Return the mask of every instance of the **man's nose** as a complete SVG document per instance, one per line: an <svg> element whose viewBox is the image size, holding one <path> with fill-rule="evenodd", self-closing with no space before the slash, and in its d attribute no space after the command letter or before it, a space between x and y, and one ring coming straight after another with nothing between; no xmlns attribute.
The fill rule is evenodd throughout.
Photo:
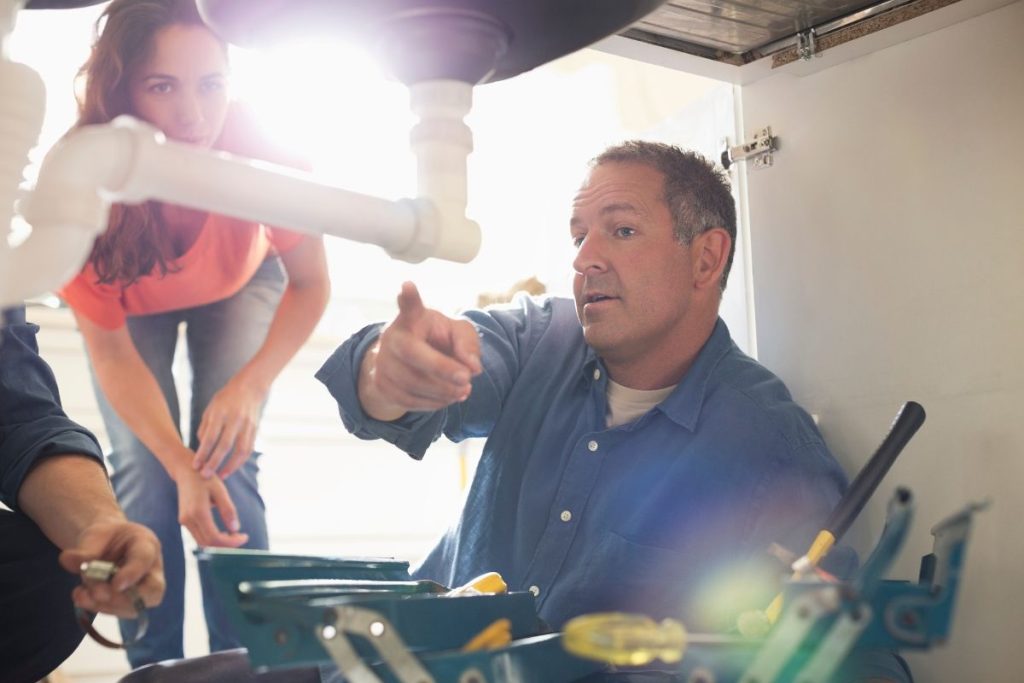
<svg viewBox="0 0 1024 683"><path fill-rule="evenodd" d="M576 272L582 274L595 270L602 271L606 269L606 260L603 247L599 234L590 233L584 237L578 248L573 263L573 267Z"/></svg>

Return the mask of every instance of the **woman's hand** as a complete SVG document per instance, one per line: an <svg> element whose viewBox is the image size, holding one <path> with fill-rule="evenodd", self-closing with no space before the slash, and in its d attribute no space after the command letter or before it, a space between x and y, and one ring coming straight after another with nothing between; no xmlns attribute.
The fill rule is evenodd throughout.
<svg viewBox="0 0 1024 683"><path fill-rule="evenodd" d="M231 476L252 454L262 405L274 380L311 334L326 306L330 288L322 239L307 236L298 245L282 254L281 259L288 277L288 283L262 346L243 368L214 396L205 410L197 434L200 442L195 454L194 467L207 479L217 473L222 479Z"/></svg>
<svg viewBox="0 0 1024 683"><path fill-rule="evenodd" d="M259 422L261 408L269 389L262 384L239 374L226 383L213 397L204 411L197 433L199 444L193 463L194 469L198 470L203 478L210 478L217 474L224 480L240 467L252 454Z"/></svg>
<svg viewBox="0 0 1024 683"><path fill-rule="evenodd" d="M183 467L178 472L176 477L179 511L179 523L186 527L199 546L239 547L248 540L248 535L240 532L240 525L236 509L222 480L216 477L203 478L196 471ZM221 519L229 532L221 531L216 525L211 511L214 507L218 510Z"/></svg>

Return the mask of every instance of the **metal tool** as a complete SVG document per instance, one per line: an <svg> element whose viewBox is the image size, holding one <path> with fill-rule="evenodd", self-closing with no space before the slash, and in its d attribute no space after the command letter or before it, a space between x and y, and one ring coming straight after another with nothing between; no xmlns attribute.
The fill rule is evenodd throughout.
<svg viewBox="0 0 1024 683"><path fill-rule="evenodd" d="M507 592L507 586L499 574L491 572L477 577L459 587L450 588L432 580L400 580L325 578L241 581L237 588L239 595L251 599L255 597L271 597L277 599L293 598L309 599L361 594L430 594L454 596L464 595L502 594Z"/></svg>
<svg viewBox="0 0 1024 683"><path fill-rule="evenodd" d="M76 618L81 628L95 641L105 647L113 649L123 649L136 643L144 637L147 631L149 622L146 607L144 602L134 586L130 586L123 591L129 596L136 613L136 627L133 636L121 643L108 639L97 631L92 624L96 614L75 606ZM80 572L83 580L109 583L116 574L118 567L112 562L100 560L84 561L80 566Z"/></svg>

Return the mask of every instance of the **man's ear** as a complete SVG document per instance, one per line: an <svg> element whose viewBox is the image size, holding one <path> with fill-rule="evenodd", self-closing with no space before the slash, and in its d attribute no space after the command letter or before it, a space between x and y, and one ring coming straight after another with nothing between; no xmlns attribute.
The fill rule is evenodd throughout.
<svg viewBox="0 0 1024 683"><path fill-rule="evenodd" d="M691 245L691 251L693 255L694 281L694 287L698 289L718 288L722 274L726 266L732 244L732 240L726 230L722 228L711 228L695 237Z"/></svg>

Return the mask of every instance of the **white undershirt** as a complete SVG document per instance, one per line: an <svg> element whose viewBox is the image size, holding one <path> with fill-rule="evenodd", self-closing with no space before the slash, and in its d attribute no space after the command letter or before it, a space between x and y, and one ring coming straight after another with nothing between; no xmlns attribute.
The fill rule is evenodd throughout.
<svg viewBox="0 0 1024 683"><path fill-rule="evenodd" d="M653 390L641 390L629 388L619 384L609 379L607 386L608 412L607 417L607 427L612 428L632 421L645 414L670 395L677 385Z"/></svg>

